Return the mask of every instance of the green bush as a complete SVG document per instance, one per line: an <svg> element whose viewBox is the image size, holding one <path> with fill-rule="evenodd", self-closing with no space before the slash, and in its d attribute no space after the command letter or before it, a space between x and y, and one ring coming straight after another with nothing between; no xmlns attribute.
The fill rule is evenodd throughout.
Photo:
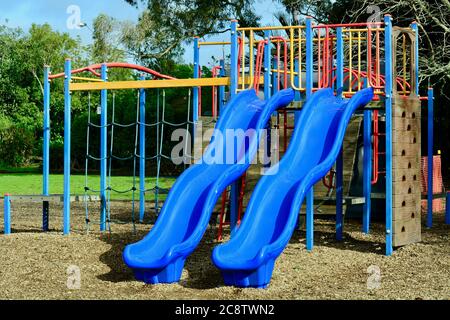
<svg viewBox="0 0 450 320"><path fill-rule="evenodd" d="M0 118L0 157L2 165L16 167L23 165L28 164L32 156L33 156L35 141L34 131L23 125L13 123L8 117L1 115Z"/></svg>
<svg viewBox="0 0 450 320"><path fill-rule="evenodd" d="M60 138L55 138L51 140L50 145L50 168L51 170L62 171L64 167L64 147L63 138L59 137Z"/></svg>

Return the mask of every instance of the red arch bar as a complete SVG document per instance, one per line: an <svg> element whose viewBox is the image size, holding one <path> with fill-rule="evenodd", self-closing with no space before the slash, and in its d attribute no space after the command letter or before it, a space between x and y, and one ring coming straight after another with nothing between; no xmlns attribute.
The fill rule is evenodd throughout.
<svg viewBox="0 0 450 320"><path fill-rule="evenodd" d="M132 69L137 71L141 71L152 75L157 78L164 79L174 79L176 78L166 75L162 74L151 69L141 66L133 64L127 63L114 62L110 63L106 63L107 68L123 68ZM103 64L95 64L90 66L74 70L72 70L72 74L76 74L85 72L89 72L98 77L102 76L95 70L100 70ZM58 73L60 74L50 75L48 79L53 79L65 77L65 73Z"/></svg>

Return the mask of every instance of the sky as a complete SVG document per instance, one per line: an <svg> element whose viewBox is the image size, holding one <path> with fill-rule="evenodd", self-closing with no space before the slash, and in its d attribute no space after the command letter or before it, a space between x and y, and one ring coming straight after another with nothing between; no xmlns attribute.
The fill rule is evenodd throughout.
<svg viewBox="0 0 450 320"><path fill-rule="evenodd" d="M139 14L143 8L135 8L129 5L123 0L20 0L10 1L2 0L0 3L0 23L12 27L20 27L26 30L34 23L39 24L48 23L56 30L63 32L67 32L74 37L79 36L85 44L91 43L92 37L92 22L96 16L102 13L106 14L120 20L126 20L137 21ZM280 5L276 1L266 0L255 0L255 10L262 15L264 24L276 24L272 14L280 10ZM220 49L216 48L208 48L204 47L201 52L201 64L207 64L210 60L211 55L218 57L222 54ZM183 59L187 64L193 61L193 51L191 47L185 46L185 52ZM224 34L207 39L209 41L229 41L229 34ZM88 23L88 27L83 28L75 27L80 22Z"/></svg>

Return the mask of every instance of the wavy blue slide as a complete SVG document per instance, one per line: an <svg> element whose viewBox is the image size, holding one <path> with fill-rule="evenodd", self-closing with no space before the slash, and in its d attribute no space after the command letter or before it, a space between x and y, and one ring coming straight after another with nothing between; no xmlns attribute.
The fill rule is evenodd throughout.
<svg viewBox="0 0 450 320"><path fill-rule="evenodd" d="M229 184L235 181L245 173L257 152L261 132L266 126L272 113L278 109L287 106L294 98L294 90L288 89L279 92L267 101L261 101L254 90L243 91L232 99L225 108L216 126L212 139L201 160L183 173L177 180L170 191L155 225L147 236L139 242L127 246L124 251L123 257L126 264L134 270L136 279L151 284L176 282L180 279L184 263L188 255L192 253L200 241L207 227L213 209L219 197ZM238 139L235 130L249 133L248 138Z"/></svg>
<svg viewBox="0 0 450 320"><path fill-rule="evenodd" d="M215 248L213 252L213 262L221 271L226 285L232 285L240 287L248 287L265 288L270 283L275 261L287 245L294 231L301 205L308 190L330 170L336 160L344 138L346 128L353 113L359 108L370 102L373 96L373 88L367 88L356 93L349 101L335 97L331 89L323 89L318 91L305 104L286 153L279 163L271 168L260 180L254 190L241 225L231 240Z"/></svg>

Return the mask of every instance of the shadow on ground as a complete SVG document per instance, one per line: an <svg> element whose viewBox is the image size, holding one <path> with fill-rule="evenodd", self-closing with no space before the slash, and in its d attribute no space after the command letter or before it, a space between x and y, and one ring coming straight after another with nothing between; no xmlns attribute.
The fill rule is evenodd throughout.
<svg viewBox="0 0 450 320"><path fill-rule="evenodd" d="M119 233L115 232L99 235L99 239L112 247L100 256L99 260L110 268L110 272L97 276L101 280L115 283L120 282L134 281L134 276L132 270L127 267L123 261L122 254L126 245L139 241L147 234L156 219L150 215L146 219L146 225L137 225L137 231L135 234L132 230ZM202 241L192 254L187 259L185 265L185 272L187 272L187 277L184 275L179 283L185 287L201 289L213 288L221 285L222 281L220 274L211 261L211 254L214 247L219 244L214 239L217 233L217 227L208 227ZM123 216L121 215L113 218L112 221L126 221L127 215ZM115 224L112 224L113 229Z"/></svg>
<svg viewBox="0 0 450 320"><path fill-rule="evenodd" d="M332 220L321 220L314 233L314 246L332 248L342 250L346 250L364 253L372 253L384 255L384 238L379 236L384 234L384 225L378 225L373 226L373 234L378 234L378 238L372 235L361 236L360 224L356 221L352 220L346 222L342 241L336 240L335 232L330 229L330 225L334 223ZM220 272L213 264L211 260L212 249L221 243L215 240L217 233L217 228L214 226L207 229L202 241L192 254L187 259L185 265L185 272L180 283L183 287L195 289L209 289L223 286L223 281ZM133 272L123 263L122 254L126 245L139 241L148 233L141 228L135 233L131 230L128 232L114 233L108 233L99 236L101 240L111 245L111 249L100 256L100 261L104 263L111 269L108 273L98 276L100 280L112 282L120 282L133 281L134 277ZM305 245L306 234L303 228L295 231L290 241L290 245ZM447 235L449 227L440 223L432 229L424 229L424 238L426 238L426 233L434 233ZM155 222L155 217L149 217L148 222ZM150 230L152 225L146 224L145 229ZM229 229L225 229L225 234L229 233ZM22 232L35 232L28 230ZM14 230L18 233L23 231ZM354 236L356 233L358 237Z"/></svg>
<svg viewBox="0 0 450 320"><path fill-rule="evenodd" d="M181 285L187 288L198 289L209 289L223 286L223 281L220 272L213 264L211 260L212 249L221 243L214 240L217 233L217 227L208 227L202 241L192 254L187 259L185 265L185 274L180 282ZM132 231L119 233L107 233L100 236L101 240L111 245L111 249L100 256L100 261L104 263L111 269L109 273L98 276L100 280L112 282L120 282L133 281L134 277L133 272L123 263L122 254L126 245L136 242L143 238L148 232L140 230L136 234ZM335 238L335 232L316 230L314 234L314 245L346 250L381 254L385 251L378 249L385 246L383 243L375 242L372 240L362 240L354 238L350 233L345 232L343 241L337 241ZM296 230L290 240L290 244L305 244L305 237L306 235L304 230ZM146 225L149 230L151 225ZM154 221L153 218L148 221ZM352 229L356 228L352 225Z"/></svg>
<svg viewBox="0 0 450 320"><path fill-rule="evenodd" d="M103 281L114 282L125 282L134 280L134 276L132 270L127 267L123 261L122 254L126 245L137 241L145 235L145 232L137 232L136 235L133 231L118 234L112 233L107 233L100 236L100 240L101 240L111 245L111 249L100 256L99 260L110 268L110 272L98 276L99 279Z"/></svg>

